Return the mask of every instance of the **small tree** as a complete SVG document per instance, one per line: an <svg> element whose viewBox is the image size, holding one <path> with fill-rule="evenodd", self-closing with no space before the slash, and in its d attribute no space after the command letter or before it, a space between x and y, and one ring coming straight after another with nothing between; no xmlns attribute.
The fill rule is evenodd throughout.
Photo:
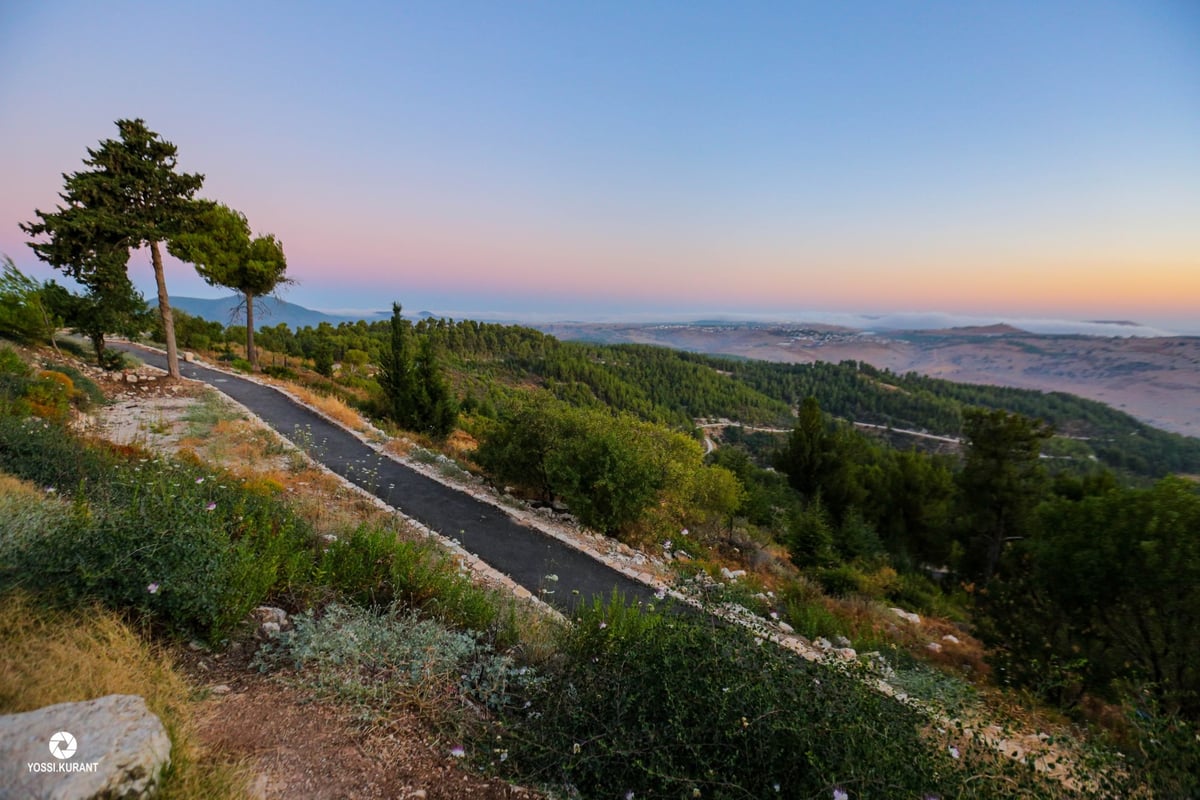
<svg viewBox="0 0 1200 800"><path fill-rule="evenodd" d="M272 293L279 285L292 282L284 276L287 266L282 246L271 233L251 238L246 216L222 204L199 200L194 202L195 210L187 230L173 237L168 244L169 252L177 258L195 264L198 274L210 285L228 288L240 292L246 312L246 359L256 368L257 356L254 344L254 298Z"/></svg>
<svg viewBox="0 0 1200 800"><path fill-rule="evenodd" d="M10 257L3 255L0 273L0 335L11 338L31 341L46 340L55 348L54 333L59 323L48 307L46 301L46 287L20 271Z"/></svg>
<svg viewBox="0 0 1200 800"><path fill-rule="evenodd" d="M411 341L411 326L402 316L402 305L394 302L389 326L389 346L384 350L377 379L388 400L388 414L397 424L410 429L415 428L415 404L416 384Z"/></svg>
<svg viewBox="0 0 1200 800"><path fill-rule="evenodd" d="M183 232L194 209L191 198L203 183L204 175L177 172L177 148L146 127L143 119L116 121L121 140L103 140L98 149L88 149L87 170L64 176L63 204L54 212L34 211L41 221L20 224L24 232L47 240L29 243L38 257L87 287L98 303L116 295L104 288L116 286L111 272L119 267L124 271L131 249L149 246L157 288L159 309L166 340L168 371L172 378L180 377L170 304L166 286L160 245Z"/></svg>
<svg viewBox="0 0 1200 800"><path fill-rule="evenodd" d="M964 522L966 526L967 568L972 576L986 583L995 573L1006 544L1026 536L1034 508L1046 489L1044 473L1039 461L1042 442L1051 436L1051 430L1039 421L1001 410L971 409L964 414L964 432L967 444L964 466L958 477Z"/></svg>

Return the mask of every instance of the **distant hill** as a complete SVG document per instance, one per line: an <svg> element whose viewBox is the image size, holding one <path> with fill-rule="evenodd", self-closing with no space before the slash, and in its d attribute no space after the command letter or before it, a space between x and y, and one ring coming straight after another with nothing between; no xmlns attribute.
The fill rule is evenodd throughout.
<svg viewBox="0 0 1200 800"><path fill-rule="evenodd" d="M255 300L255 328L259 329L285 323L294 330L307 326L316 326L322 322L328 322L334 326L342 322L354 322L364 318L372 322L372 317L327 314L269 296ZM236 295L214 299L183 297L171 297L172 306L194 316L226 325L233 324L245 325L245 310L239 307L241 298Z"/></svg>

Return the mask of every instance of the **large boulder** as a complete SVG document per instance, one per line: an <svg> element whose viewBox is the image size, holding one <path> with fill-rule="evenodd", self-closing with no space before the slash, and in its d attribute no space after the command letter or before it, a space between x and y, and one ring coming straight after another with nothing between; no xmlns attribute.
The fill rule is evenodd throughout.
<svg viewBox="0 0 1200 800"><path fill-rule="evenodd" d="M111 695L88 701L58 704L24 713L0 716L0 800L79 800L88 799L121 800L152 797L157 790L162 771L169 764L171 744L161 720L149 710L141 696Z"/></svg>

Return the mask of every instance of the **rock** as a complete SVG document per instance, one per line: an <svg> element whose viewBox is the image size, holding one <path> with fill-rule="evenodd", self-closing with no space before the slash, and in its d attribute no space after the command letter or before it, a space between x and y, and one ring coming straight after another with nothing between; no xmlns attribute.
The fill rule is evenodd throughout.
<svg viewBox="0 0 1200 800"><path fill-rule="evenodd" d="M273 623L283 630L289 630L292 626L290 618L286 611L277 607L265 606L259 606L254 609L252 614L256 621L261 625L267 623Z"/></svg>
<svg viewBox="0 0 1200 800"><path fill-rule="evenodd" d="M906 611L899 608L890 608L889 610L898 617L913 624L917 625L921 624L921 619L919 615L915 613Z"/></svg>
<svg viewBox="0 0 1200 800"><path fill-rule="evenodd" d="M184 361L187 363L195 363L196 358L194 353L186 350L183 354Z"/></svg>
<svg viewBox="0 0 1200 800"><path fill-rule="evenodd" d="M939 643L935 642L930 642L926 645L926 649L933 653L939 653L942 651L942 647Z"/></svg>
<svg viewBox="0 0 1200 800"><path fill-rule="evenodd" d="M846 647L844 648L838 648L833 651L836 655L846 660L853 660L857 658L857 652L852 648Z"/></svg>
<svg viewBox="0 0 1200 800"><path fill-rule="evenodd" d="M850 648L852 644L851 640L842 635L838 635L833 638L833 644L840 648Z"/></svg>
<svg viewBox="0 0 1200 800"><path fill-rule="evenodd" d="M833 646L831 642L823 637L819 637L812 642L813 645L819 649L824 650L829 650L833 648Z"/></svg>
<svg viewBox="0 0 1200 800"><path fill-rule="evenodd" d="M0 793L3 797L66 800L101 798L149 798L157 791L160 774L170 762L171 742L161 721L147 707L142 697L131 695L110 695L84 702L58 704L25 713L0 716Z"/></svg>
<svg viewBox="0 0 1200 800"><path fill-rule="evenodd" d="M218 684L210 687L209 691L215 695L228 695L232 690L230 686L226 684Z"/></svg>
<svg viewBox="0 0 1200 800"><path fill-rule="evenodd" d="M785 622L778 622L778 626L783 633L789 634L793 634L795 630L792 626Z"/></svg>
<svg viewBox="0 0 1200 800"><path fill-rule="evenodd" d="M960 644L960 640L955 636L951 634L947 634L942 637L945 642L956 645Z"/></svg>

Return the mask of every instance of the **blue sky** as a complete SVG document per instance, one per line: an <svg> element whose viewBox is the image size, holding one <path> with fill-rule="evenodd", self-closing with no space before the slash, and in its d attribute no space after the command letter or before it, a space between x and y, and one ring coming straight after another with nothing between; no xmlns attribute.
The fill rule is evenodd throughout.
<svg viewBox="0 0 1200 800"><path fill-rule="evenodd" d="M16 224L55 204L62 173L79 169L87 147L115 134L114 119L138 116L180 147L181 167L207 174L203 194L243 210L256 230L279 234L298 284L286 297L316 308L379 308L398 298L410 309L520 311L567 317L723 310L740 313L933 312L1007 317L1131 318L1170 329L1196 328L1200 273L1200 4L1192 2L500 3L103 3L51 2L0 5L0 136L6 191L0 194L0 250L43 278ZM214 296L183 264L167 277L172 293ZM148 288L144 255L133 256L133 274Z"/></svg>

